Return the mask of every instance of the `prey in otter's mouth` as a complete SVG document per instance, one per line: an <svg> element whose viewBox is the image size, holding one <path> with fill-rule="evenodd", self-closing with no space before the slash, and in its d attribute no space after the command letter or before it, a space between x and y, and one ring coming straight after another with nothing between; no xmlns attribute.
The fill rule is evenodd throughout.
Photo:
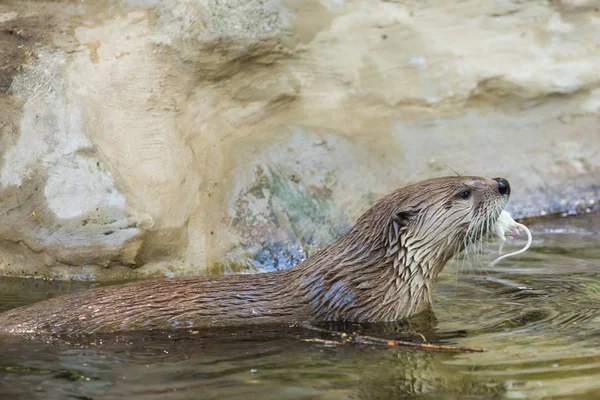
<svg viewBox="0 0 600 400"><path fill-rule="evenodd" d="M476 249L493 236L502 234L502 228L495 226L510 196L510 185L506 179L456 176L432 179L409 185L384 197L361 216L350 231L297 266L283 271L250 275L229 275L217 277L192 277L155 279L73 293L9 311L0 315L0 332L21 333L63 333L67 334L206 327L268 323L282 323L330 321L377 322L394 320L411 316L429 308L436 276L454 255L468 248Z"/></svg>

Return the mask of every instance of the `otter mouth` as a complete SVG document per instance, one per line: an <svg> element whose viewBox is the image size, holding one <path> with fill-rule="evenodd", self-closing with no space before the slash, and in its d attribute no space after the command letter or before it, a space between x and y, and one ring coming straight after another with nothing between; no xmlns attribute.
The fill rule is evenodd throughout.
<svg viewBox="0 0 600 400"><path fill-rule="evenodd" d="M498 232L502 213L505 212L504 207L507 203L499 200L497 205L489 208L487 212L476 218L469 224L464 235L462 246L466 255L468 256L472 254L483 254L487 244L494 239L499 237Z"/></svg>
<svg viewBox="0 0 600 400"><path fill-rule="evenodd" d="M486 194L485 198L478 206L478 211L476 215L470 222L464 235L462 246L467 257L471 254L483 254L487 244L494 239L500 238L504 241L506 234L513 234L512 230L517 228L514 221L508 212L504 210L508 202L510 196L511 190L509 182L503 178L493 178L497 183L495 188ZM514 222L509 223L509 219ZM518 228L516 232L518 235Z"/></svg>
<svg viewBox="0 0 600 400"><path fill-rule="evenodd" d="M465 235L463 244L466 256L484 253L488 243L495 239L501 239L501 244L498 251L500 256L494 259L489 266L494 266L503 259L523 253L528 250L532 242L532 236L530 230L524 225L515 221L508 211L504 210L506 203L501 201L499 205L483 216L474 220L469 226ZM520 230L524 231L527 236L527 242L524 247L516 251L505 254L503 254L503 248L507 238L515 238L520 236Z"/></svg>

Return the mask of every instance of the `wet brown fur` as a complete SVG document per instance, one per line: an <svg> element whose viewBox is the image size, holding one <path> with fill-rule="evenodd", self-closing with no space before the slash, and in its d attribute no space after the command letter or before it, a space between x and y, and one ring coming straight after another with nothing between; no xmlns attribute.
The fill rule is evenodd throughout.
<svg viewBox="0 0 600 400"><path fill-rule="evenodd" d="M23 333L82 333L202 327L270 323L287 323L309 321L353 321L360 322L391 321L416 314L429 307L435 278L450 258L467 246L476 244L488 235L509 197L498 194L496 181L486 178L458 176L433 179L417 183L398 190L382 198L359 219L351 230L307 260L288 270L259 274L155 279L73 293L9 311L0 315L0 332ZM470 191L469 199L460 198L464 191Z"/></svg>

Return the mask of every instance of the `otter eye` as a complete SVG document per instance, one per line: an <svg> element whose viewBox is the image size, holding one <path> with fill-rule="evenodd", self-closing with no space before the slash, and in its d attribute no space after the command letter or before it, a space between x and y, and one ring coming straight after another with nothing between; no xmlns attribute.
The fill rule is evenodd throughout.
<svg viewBox="0 0 600 400"><path fill-rule="evenodd" d="M471 192L470 190L464 190L458 194L458 197L464 200L466 200L470 198Z"/></svg>

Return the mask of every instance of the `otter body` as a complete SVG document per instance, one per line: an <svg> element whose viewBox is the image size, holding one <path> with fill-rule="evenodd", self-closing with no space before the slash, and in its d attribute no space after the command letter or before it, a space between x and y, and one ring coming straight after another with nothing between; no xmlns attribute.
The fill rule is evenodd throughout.
<svg viewBox="0 0 600 400"><path fill-rule="evenodd" d="M352 229L337 240L297 266L283 271L259 274L155 279L73 293L9 311L0 315L0 332L17 333L83 333L207 327L266 323L291 323L309 321L343 321L366 322L391 321L417 314L429 307L435 279L449 259L466 247L476 246L493 235L495 222L509 199L510 187L504 178L459 177L434 178L398 190L382 198L358 220Z"/></svg>

